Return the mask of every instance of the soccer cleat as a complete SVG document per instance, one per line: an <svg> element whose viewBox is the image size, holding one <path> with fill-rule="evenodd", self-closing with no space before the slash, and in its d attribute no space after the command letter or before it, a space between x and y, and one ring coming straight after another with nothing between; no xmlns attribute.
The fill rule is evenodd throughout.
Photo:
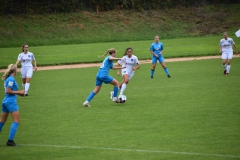
<svg viewBox="0 0 240 160"><path fill-rule="evenodd" d="M112 90L110 93L110 99L113 99L114 92Z"/></svg>
<svg viewBox="0 0 240 160"><path fill-rule="evenodd" d="M25 92L24 96L28 96L28 92Z"/></svg>
<svg viewBox="0 0 240 160"><path fill-rule="evenodd" d="M13 140L8 140L6 144L8 146L16 146L16 145Z"/></svg>
<svg viewBox="0 0 240 160"><path fill-rule="evenodd" d="M227 74L227 70L224 70L224 74L223 72L224 75Z"/></svg>
<svg viewBox="0 0 240 160"><path fill-rule="evenodd" d="M150 77L153 78L153 76Z"/></svg>
<svg viewBox="0 0 240 160"><path fill-rule="evenodd" d="M170 78L172 77L168 74L167 77Z"/></svg>
<svg viewBox="0 0 240 160"><path fill-rule="evenodd" d="M83 106L87 107L91 107L89 103L90 102L85 101L83 104Z"/></svg>
<svg viewBox="0 0 240 160"><path fill-rule="evenodd" d="M120 103L120 101L115 97L113 97L112 101L116 103Z"/></svg>

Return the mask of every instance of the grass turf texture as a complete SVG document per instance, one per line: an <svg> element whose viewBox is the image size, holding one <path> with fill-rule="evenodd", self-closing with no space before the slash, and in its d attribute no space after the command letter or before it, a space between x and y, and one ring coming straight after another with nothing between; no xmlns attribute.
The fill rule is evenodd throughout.
<svg viewBox="0 0 240 160"><path fill-rule="evenodd" d="M16 47L25 42L31 44L31 46L39 46L69 44L116 42L130 41L147 40L151 39L155 34L159 34L162 38L167 39L181 37L191 37L207 35L221 34L226 31L230 33L234 33L239 29L240 23L240 16L238 13L240 9L240 4L223 5L219 5L208 5L201 7L178 7L154 10L143 10L139 11L133 10L126 10L101 12L98 14L94 12L84 12L86 11L71 13L47 14L43 13L40 15L8 15L0 16L0 47Z"/></svg>
<svg viewBox="0 0 240 160"><path fill-rule="evenodd" d="M154 79L150 79L150 70L151 64L144 64L135 74L125 91L128 101L122 105L111 102L109 93L113 85L103 85L101 91L91 102L92 108L86 108L81 105L94 87L97 67L78 69L71 69L34 72L28 97L18 97L21 115L21 124L14 141L21 146L12 148L5 145L11 123L11 118L9 118L0 135L0 159L15 159L19 160L24 159L115 159L194 159L198 160L215 159L220 160L240 158L240 135L239 118L240 111L239 106L240 102L238 93L240 84L239 78L240 58L235 58L232 62L230 75L226 76L222 74L221 59L167 63L172 78L168 79L158 63ZM120 81L121 77L116 77L116 71L110 71L111 75ZM16 77L19 85L20 83L19 72ZM3 91L0 91L0 97L3 97Z"/></svg>
<svg viewBox="0 0 240 160"><path fill-rule="evenodd" d="M103 55L109 48L113 47L118 50L118 57L122 57L127 47L132 47L135 55L137 55L139 59L151 59L151 55L149 49L151 44L155 40L151 40L147 41L140 41L122 42L100 43L85 44L67 45L44 46L32 47L29 43L29 51L34 53L37 60L38 66L51 65L67 64L80 63L101 62L103 58L98 58L98 55ZM164 58L182 57L197 56L214 55L218 55L219 49L218 45L222 36L206 36L204 37L190 38L168 39L160 40L164 45ZM16 48L0 48L0 68L5 68L11 63L15 63L18 55L21 51L21 46ZM234 36L230 36L233 37L236 44L239 48L238 44L240 44L240 39Z"/></svg>

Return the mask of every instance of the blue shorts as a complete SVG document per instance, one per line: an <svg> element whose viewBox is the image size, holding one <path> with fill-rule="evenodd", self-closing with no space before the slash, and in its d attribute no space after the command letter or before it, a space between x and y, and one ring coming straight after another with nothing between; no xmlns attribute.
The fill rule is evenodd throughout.
<svg viewBox="0 0 240 160"><path fill-rule="evenodd" d="M160 63L164 62L164 60L163 56L159 56L158 58L154 56L152 56L152 63L156 64L158 60Z"/></svg>
<svg viewBox="0 0 240 160"><path fill-rule="evenodd" d="M99 74L96 76L96 86L102 86L103 81L106 85L107 84L113 81L113 77L110 76L106 74L107 75L103 75Z"/></svg>
<svg viewBox="0 0 240 160"><path fill-rule="evenodd" d="M10 111L10 113L15 111L19 111L19 108L17 102L2 102L2 112L5 113L9 113Z"/></svg>

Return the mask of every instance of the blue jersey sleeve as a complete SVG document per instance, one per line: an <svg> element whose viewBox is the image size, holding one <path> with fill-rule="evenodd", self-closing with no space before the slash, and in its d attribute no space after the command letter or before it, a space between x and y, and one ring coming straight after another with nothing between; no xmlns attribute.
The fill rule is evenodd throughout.
<svg viewBox="0 0 240 160"><path fill-rule="evenodd" d="M5 83L6 87L6 88L10 88L13 89L15 82L15 80L11 77L9 77L6 81Z"/></svg>
<svg viewBox="0 0 240 160"><path fill-rule="evenodd" d="M150 49L150 51L153 51L154 53L154 49L153 44L151 44Z"/></svg>

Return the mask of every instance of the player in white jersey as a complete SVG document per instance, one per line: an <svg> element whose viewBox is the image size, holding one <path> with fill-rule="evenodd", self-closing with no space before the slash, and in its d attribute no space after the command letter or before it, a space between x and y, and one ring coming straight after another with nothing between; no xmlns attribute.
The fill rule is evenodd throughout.
<svg viewBox="0 0 240 160"><path fill-rule="evenodd" d="M124 55L121 60L118 60L118 66L127 67L123 69L122 70L122 75L123 79L119 86L120 89L121 87L120 94L121 95L123 95L124 92L130 79L133 77L134 73L134 71L140 68L140 65L138 59L135 55L131 54L133 53L133 49L130 47L128 48L127 48L124 54ZM118 70L117 74L119 77L120 73L120 70ZM113 92L111 92L111 97L112 99Z"/></svg>
<svg viewBox="0 0 240 160"><path fill-rule="evenodd" d="M238 51L236 46L232 38L229 38L227 32L224 32L223 37L224 38L220 40L219 49L219 53L222 54L222 65L224 69L224 74L229 74L230 70L231 58L232 60L233 55L233 51L232 46L234 46L236 53L237 56L238 52ZM227 61L227 66L226 64Z"/></svg>
<svg viewBox="0 0 240 160"><path fill-rule="evenodd" d="M37 69L37 63L33 53L29 52L28 51L28 44L23 44L22 46L22 50L23 52L18 55L18 58L16 62L16 66L21 60L21 72L22 82L22 86L25 91L25 96L28 96L28 92L30 85L30 80L32 77L33 73L33 69L36 71ZM33 68L32 61L34 62L34 68Z"/></svg>

